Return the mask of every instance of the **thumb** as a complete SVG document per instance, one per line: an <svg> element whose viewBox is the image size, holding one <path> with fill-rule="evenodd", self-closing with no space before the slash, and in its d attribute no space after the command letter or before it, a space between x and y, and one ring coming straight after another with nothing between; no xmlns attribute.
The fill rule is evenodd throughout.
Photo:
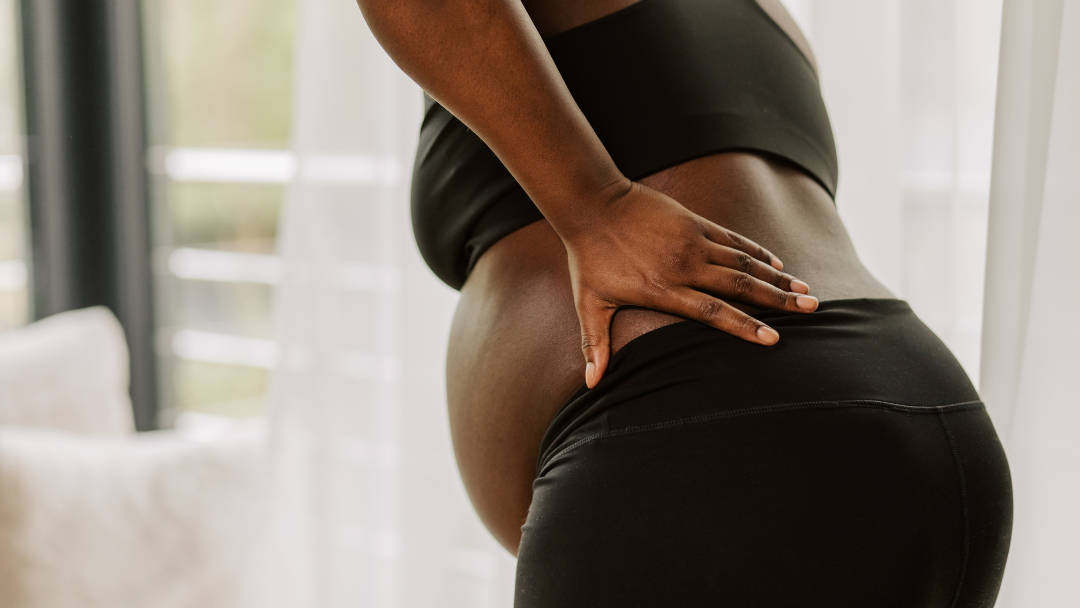
<svg viewBox="0 0 1080 608"><path fill-rule="evenodd" d="M610 355L610 325L617 307L607 303L578 301L577 310L581 327L582 348L586 361L586 385L591 389L595 387L605 373Z"/></svg>

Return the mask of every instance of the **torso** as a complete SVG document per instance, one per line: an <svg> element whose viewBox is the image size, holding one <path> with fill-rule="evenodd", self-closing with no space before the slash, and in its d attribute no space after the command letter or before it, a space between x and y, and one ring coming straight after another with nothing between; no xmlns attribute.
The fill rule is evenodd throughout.
<svg viewBox="0 0 1080 608"><path fill-rule="evenodd" d="M483 254L463 288L452 329L447 367L448 401L452 436L459 469L473 504L488 529L515 555L530 501L538 449L544 433L560 406L584 381L584 364L565 251L560 240L546 221L538 221L502 239ZM786 272L808 283L819 300L892 296L860 263L828 193L814 179L783 161L753 153L735 152L709 156L678 165L639 181L666 194L700 215L759 243L784 260ZM542 35L552 35L635 3L629 0L534 0L524 3ZM616 314L612 327L613 348L617 349L639 335L681 319L654 311L625 309ZM809 48L778 0L758 1L806 54Z"/></svg>

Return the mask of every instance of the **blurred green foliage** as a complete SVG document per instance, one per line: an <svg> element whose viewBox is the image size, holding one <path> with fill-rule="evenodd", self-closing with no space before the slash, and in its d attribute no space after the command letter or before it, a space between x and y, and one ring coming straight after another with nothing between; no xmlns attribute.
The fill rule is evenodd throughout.
<svg viewBox="0 0 1080 608"><path fill-rule="evenodd" d="M279 210L284 188L280 185L209 183L174 183L169 184L169 201L175 246L194 246L228 242L227 248L256 253L272 253L277 227Z"/></svg>
<svg viewBox="0 0 1080 608"><path fill-rule="evenodd" d="M23 258L23 240L25 229L21 193L17 191L8 191L0 190L0 262L7 260Z"/></svg>
<svg viewBox="0 0 1080 608"><path fill-rule="evenodd" d="M292 62L296 0L160 0L160 29L165 63L170 146L284 147L288 139L291 107Z"/></svg>
<svg viewBox="0 0 1080 608"><path fill-rule="evenodd" d="M20 73L17 62L18 58L16 28L16 13L14 0L0 0L0 155L21 154L21 126L19 117L20 99Z"/></svg>
<svg viewBox="0 0 1080 608"><path fill-rule="evenodd" d="M157 82L157 107L151 107L167 141L157 142L172 147L203 147L287 149L291 115L293 45L297 0L145 0L152 20L148 44L158 45L149 55L159 58L150 82ZM159 190L158 215L165 220L164 247L197 247L268 254L273 252L284 189L282 185L171 182ZM273 290L264 285L216 283L171 278L160 323L171 328L190 328L265 339L270 335ZM261 414L269 373L264 369L166 358L163 404L176 410L244 417Z"/></svg>
<svg viewBox="0 0 1080 608"><path fill-rule="evenodd" d="M0 156L13 156L22 154L21 89L16 30L17 13L15 0L0 0ZM27 255L25 238L26 232L23 192L21 188L7 189L0 187L0 262L22 259ZM0 331L23 325L29 320L29 302L26 287L20 289L0 288Z"/></svg>
<svg viewBox="0 0 1080 608"><path fill-rule="evenodd" d="M251 417L261 414L269 371L261 369L192 361L179 361L174 369L174 381L177 388L177 404L180 410L236 417Z"/></svg>

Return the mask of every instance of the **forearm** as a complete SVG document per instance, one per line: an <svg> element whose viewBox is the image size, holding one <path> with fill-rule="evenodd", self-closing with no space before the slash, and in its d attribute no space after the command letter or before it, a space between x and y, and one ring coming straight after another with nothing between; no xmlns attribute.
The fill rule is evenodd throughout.
<svg viewBox="0 0 1080 608"><path fill-rule="evenodd" d="M403 70L487 143L561 235L574 230L595 215L595 207L607 198L624 192L630 183L622 176L574 101L523 6L516 0L357 0L375 37Z"/></svg>
<svg viewBox="0 0 1080 608"><path fill-rule="evenodd" d="M634 306L661 311L701 322L753 342L769 346L779 338L777 332L718 298L728 297L756 305L806 313L817 307L806 286L779 272L780 261L758 245L696 215L676 201L644 186L635 185L622 175L574 101L520 0L357 0L372 31L397 65L485 141L530 196L563 241L581 327L587 386L594 387L604 373L610 353L609 338L612 316L619 307Z"/></svg>

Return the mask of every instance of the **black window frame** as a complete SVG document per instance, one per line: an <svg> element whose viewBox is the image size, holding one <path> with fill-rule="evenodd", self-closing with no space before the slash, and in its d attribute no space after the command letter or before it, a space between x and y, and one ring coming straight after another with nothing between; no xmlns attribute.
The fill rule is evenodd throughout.
<svg viewBox="0 0 1080 608"><path fill-rule="evenodd" d="M72 309L103 305L112 310L125 330L130 359L130 391L137 430L143 431L157 428L158 397L156 389L150 195L147 167L147 113L140 0L22 0L19 4L24 98L26 189L32 254L29 262L33 317L38 319Z"/></svg>

